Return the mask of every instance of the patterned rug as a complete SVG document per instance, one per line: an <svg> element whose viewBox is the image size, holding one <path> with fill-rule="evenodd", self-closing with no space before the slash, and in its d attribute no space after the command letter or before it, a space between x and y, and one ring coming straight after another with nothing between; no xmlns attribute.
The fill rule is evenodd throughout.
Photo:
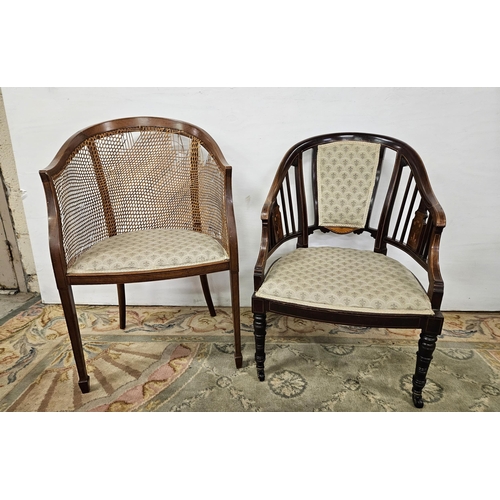
<svg viewBox="0 0 500 500"><path fill-rule="evenodd" d="M242 308L243 369L236 370L233 359L232 324L229 308L218 308L216 317L212 318L204 308L174 307L127 307L127 330L118 329L118 308L99 306L77 307L91 385L90 393L83 395L78 389L76 371L61 306L37 303L0 326L0 412L102 412L106 411L167 412L321 412L381 412L447 411L451 412L500 411L500 313L446 313L443 335L439 339L424 391L424 410L414 409L411 399L411 378L414 370L418 331L351 327L307 321L270 314L268 319L266 382L259 382L255 371L252 314L248 308Z"/></svg>

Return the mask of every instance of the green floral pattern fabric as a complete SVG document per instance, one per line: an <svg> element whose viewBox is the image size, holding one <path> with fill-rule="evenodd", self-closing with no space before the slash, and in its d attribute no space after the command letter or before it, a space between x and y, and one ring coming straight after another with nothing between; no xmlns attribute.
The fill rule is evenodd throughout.
<svg viewBox="0 0 500 500"><path fill-rule="evenodd" d="M397 261L389 257L371 251L343 248L322 247L298 248L279 259L271 266L262 285L255 294L260 297L284 302L336 310L378 313L414 314L429 315L433 314L430 301L421 284L409 270Z"/></svg>
<svg viewBox="0 0 500 500"><path fill-rule="evenodd" d="M318 196L319 224L323 226L361 228L365 225L375 181L381 145L356 141L342 141L319 146L317 162Z"/></svg>
<svg viewBox="0 0 500 500"><path fill-rule="evenodd" d="M68 269L69 274L139 271L162 269L206 263L223 261L228 259L228 255L218 241L203 233L179 229L153 229L119 234L99 242L81 254Z"/></svg>

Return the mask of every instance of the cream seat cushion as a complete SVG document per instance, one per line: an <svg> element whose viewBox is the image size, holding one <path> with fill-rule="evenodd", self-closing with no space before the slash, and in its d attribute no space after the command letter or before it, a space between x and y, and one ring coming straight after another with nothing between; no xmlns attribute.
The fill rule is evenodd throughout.
<svg viewBox="0 0 500 500"><path fill-rule="evenodd" d="M341 248L324 247L298 248L279 259L271 266L262 285L255 296L296 304L335 310L381 313L432 315L431 303L420 283L408 269L394 259L371 251Z"/></svg>
<svg viewBox="0 0 500 500"><path fill-rule="evenodd" d="M228 260L228 255L218 241L206 234L182 229L153 229L119 234L101 241L82 253L68 269L68 274L105 273L156 270Z"/></svg>

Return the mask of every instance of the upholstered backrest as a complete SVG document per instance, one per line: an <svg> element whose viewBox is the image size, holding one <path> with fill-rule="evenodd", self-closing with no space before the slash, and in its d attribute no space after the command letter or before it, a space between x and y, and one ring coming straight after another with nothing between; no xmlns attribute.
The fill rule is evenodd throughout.
<svg viewBox="0 0 500 500"><path fill-rule="evenodd" d="M217 239L227 249L224 196L225 169L206 148L199 138L180 131L162 127L143 126L131 128L116 129L89 137L76 147L68 158L64 167L53 178L60 214L66 260L69 264L86 249L108 237L127 232L160 228L187 229L205 233Z"/></svg>
<svg viewBox="0 0 500 500"><path fill-rule="evenodd" d="M319 225L337 232L347 232L365 227L378 168L380 152L380 144L357 141L340 141L318 146L317 162L318 207Z"/></svg>

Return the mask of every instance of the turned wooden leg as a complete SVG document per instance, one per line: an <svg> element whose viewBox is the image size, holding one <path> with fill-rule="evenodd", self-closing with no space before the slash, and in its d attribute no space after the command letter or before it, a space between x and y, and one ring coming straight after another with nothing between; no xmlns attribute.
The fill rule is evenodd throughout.
<svg viewBox="0 0 500 500"><path fill-rule="evenodd" d="M216 316L216 312L213 303L210 292L208 281L208 279L206 275L200 275L200 279L204 296L211 316L213 317Z"/></svg>
<svg viewBox="0 0 500 500"><path fill-rule="evenodd" d="M71 286L68 285L67 287L58 289L60 296L65 318L74 356L79 378L78 384L82 393L88 393L90 389L89 381L89 377L87 373L82 343L77 314L72 291Z"/></svg>
<svg viewBox="0 0 500 500"><path fill-rule="evenodd" d="M266 357L265 352L266 321L266 313L254 313L254 331L255 343L256 349L255 358L257 369L257 374L260 381L265 381L265 376L264 365Z"/></svg>
<svg viewBox="0 0 500 500"><path fill-rule="evenodd" d="M119 323L120 329L125 329L126 325L126 309L125 288L125 284L118 284L117 287L118 293L119 315Z"/></svg>
<svg viewBox="0 0 500 500"><path fill-rule="evenodd" d="M231 300L232 306L234 341L235 354L234 355L236 367L239 370L242 366L241 337L240 303L239 290L239 278L238 271L230 271Z"/></svg>
<svg viewBox="0 0 500 500"><path fill-rule="evenodd" d="M418 347L415 373L413 377L412 398L415 407L422 408L424 405L422 394L423 389L426 383L426 376L433 356L432 355L436 347L437 337L441 332L443 321L442 313L436 313L436 316L429 321L427 327L421 331Z"/></svg>

